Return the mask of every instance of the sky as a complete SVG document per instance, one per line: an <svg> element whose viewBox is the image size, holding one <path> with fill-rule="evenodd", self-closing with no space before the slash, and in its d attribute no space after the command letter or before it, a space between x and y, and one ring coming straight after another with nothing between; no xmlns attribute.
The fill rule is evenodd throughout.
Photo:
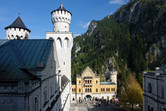
<svg viewBox="0 0 166 111"><path fill-rule="evenodd" d="M27 28L31 30L30 37L28 38L33 39L45 39L46 37L46 32L52 32L53 30L53 25L51 21L51 11L52 11L60 7L61 2L63 2L63 4L64 8L72 13L72 15L70 27L70 32L73 32L74 37L75 36L80 34L84 34L86 32L89 25L92 20L100 20L109 15L113 14L120 6L125 4L129 2L129 0L0 0L1 1L0 8L0 39L5 39L6 34L5 27L11 25L18 16L19 11L20 12L20 16L24 23Z"/></svg>

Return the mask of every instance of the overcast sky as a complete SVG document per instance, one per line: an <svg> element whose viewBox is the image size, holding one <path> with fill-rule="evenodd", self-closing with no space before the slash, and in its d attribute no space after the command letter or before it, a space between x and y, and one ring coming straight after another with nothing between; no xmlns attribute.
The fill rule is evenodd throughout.
<svg viewBox="0 0 166 111"><path fill-rule="evenodd" d="M92 20L100 20L104 18L105 16L113 14L120 6L125 4L130 0L0 0L1 1L0 8L0 39L5 39L6 34L5 27L10 25L18 16L19 11L21 13L20 15L23 21L27 28L31 30L30 37L30 39L45 39L46 37L46 32L49 31L53 31L53 26L51 20L51 11L55 10L55 9L59 8L61 2L63 2L65 9L66 9L72 13L72 18L70 26L70 30L74 35L83 34L86 32L89 24Z"/></svg>

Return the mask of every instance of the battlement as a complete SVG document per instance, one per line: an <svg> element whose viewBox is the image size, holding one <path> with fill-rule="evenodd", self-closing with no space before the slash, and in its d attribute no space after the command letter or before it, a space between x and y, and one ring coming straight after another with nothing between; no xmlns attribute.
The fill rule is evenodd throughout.
<svg viewBox="0 0 166 111"><path fill-rule="evenodd" d="M8 28L6 31L6 39L29 39L29 31L21 28Z"/></svg>
<svg viewBox="0 0 166 111"><path fill-rule="evenodd" d="M63 7L63 3L61 3L61 6L57 9L51 12L52 17L52 21L54 28L53 27L54 32L62 32L60 31L65 32L69 32L69 25L71 22L71 18L72 14Z"/></svg>

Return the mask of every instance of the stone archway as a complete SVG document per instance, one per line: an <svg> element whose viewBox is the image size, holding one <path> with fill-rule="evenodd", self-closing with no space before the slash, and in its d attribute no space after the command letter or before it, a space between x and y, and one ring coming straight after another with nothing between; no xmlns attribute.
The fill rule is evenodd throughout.
<svg viewBox="0 0 166 111"><path fill-rule="evenodd" d="M86 95L87 100L88 99L92 99L92 96L90 95Z"/></svg>

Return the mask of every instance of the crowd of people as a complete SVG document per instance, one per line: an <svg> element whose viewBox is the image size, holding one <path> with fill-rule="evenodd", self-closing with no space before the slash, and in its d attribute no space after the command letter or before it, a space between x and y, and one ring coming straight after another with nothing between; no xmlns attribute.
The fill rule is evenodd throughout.
<svg viewBox="0 0 166 111"><path fill-rule="evenodd" d="M114 98L109 100L110 99L102 99L101 97L101 99L93 97L94 98L88 97L84 97L84 99L82 99L76 100L76 106L78 103L87 102L85 101L90 101L90 103L96 106L100 107L102 105L100 104L109 105L114 104L118 102L118 100L117 102Z"/></svg>

